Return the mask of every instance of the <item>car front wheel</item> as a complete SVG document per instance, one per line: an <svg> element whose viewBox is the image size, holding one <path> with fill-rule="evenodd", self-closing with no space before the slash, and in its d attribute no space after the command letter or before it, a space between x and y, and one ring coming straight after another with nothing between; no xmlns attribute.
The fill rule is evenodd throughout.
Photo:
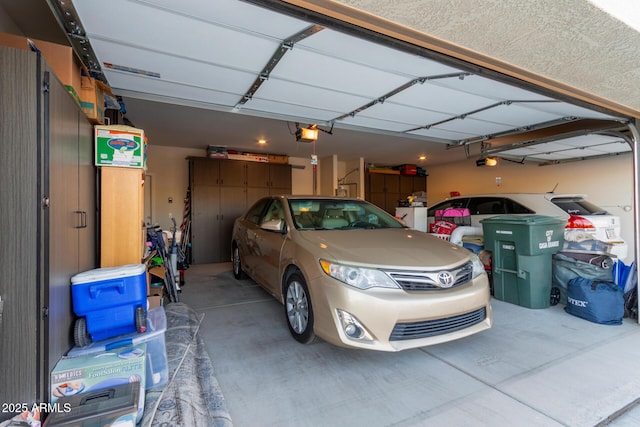
<svg viewBox="0 0 640 427"><path fill-rule="evenodd" d="M233 273L235 278L238 280L246 279L246 274L242 268L240 255L238 246L234 244L232 254Z"/></svg>
<svg viewBox="0 0 640 427"><path fill-rule="evenodd" d="M284 307L288 325L291 334L299 343L308 344L318 341L313 331L314 316L307 286L303 277L298 273L294 273L288 277L285 289L285 302Z"/></svg>

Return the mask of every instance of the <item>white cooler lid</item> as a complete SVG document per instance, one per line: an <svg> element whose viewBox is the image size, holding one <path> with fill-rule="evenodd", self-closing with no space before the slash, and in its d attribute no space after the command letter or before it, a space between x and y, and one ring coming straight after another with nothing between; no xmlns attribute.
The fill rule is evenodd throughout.
<svg viewBox="0 0 640 427"><path fill-rule="evenodd" d="M116 278L133 276L137 276L145 272L146 269L144 264L131 264L120 266L99 268L79 273L75 275L71 278L71 283L74 284L103 281Z"/></svg>

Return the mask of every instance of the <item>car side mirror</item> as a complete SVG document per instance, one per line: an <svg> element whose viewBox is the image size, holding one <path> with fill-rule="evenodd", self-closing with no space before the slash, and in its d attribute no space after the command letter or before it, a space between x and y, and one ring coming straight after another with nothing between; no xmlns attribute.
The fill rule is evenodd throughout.
<svg viewBox="0 0 640 427"><path fill-rule="evenodd" d="M261 223L260 228L264 230L281 233L286 233L286 229L284 221L281 219L272 219Z"/></svg>

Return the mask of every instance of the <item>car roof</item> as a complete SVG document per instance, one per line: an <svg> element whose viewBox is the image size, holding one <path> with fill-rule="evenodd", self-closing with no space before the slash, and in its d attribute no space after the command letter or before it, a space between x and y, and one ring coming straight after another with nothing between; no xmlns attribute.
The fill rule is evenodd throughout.
<svg viewBox="0 0 640 427"><path fill-rule="evenodd" d="M543 198L547 200L551 200L555 198L577 198L586 199L586 194L568 193L561 194L553 193L479 193L475 194L463 195L451 197L441 200L434 204L438 204L445 201L481 197L500 197L511 198L515 200L524 200L531 201Z"/></svg>
<svg viewBox="0 0 640 427"><path fill-rule="evenodd" d="M447 200L451 199L455 199L473 197L508 197L512 196L515 197L524 196L552 198L557 197L587 197L583 194L571 193L533 193L523 192L521 193L477 193L466 195L462 195L448 198Z"/></svg>
<svg viewBox="0 0 640 427"><path fill-rule="evenodd" d="M530 209L539 214L556 216L561 217L568 217L569 214L559 207L552 203L552 200L557 198L580 199L586 199L585 194L576 194L536 193L486 193L484 194L474 194L463 196L457 196L446 199L430 206L430 209L441 203L456 200L462 200L470 198L489 197L493 197L508 198Z"/></svg>
<svg viewBox="0 0 640 427"><path fill-rule="evenodd" d="M327 200L348 201L361 202L365 202L365 200L357 198L349 197L330 196L314 195L276 195L270 197L277 198L285 198L291 200L303 199L306 200Z"/></svg>

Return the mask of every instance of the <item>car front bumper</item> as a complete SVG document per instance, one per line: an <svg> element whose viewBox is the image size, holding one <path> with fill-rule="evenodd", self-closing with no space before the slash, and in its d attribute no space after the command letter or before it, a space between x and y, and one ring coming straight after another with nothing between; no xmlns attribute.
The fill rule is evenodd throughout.
<svg viewBox="0 0 640 427"><path fill-rule="evenodd" d="M372 288L365 291L342 283L326 275L317 277L309 283L314 315L314 329L316 334L325 340L335 345L391 352L437 344L462 338L490 328L492 324L492 316L488 280L484 273L469 282L453 289L429 291L416 291L408 292L400 289ZM346 334L337 310L345 312L354 317L369 334L372 340L353 339Z"/></svg>

